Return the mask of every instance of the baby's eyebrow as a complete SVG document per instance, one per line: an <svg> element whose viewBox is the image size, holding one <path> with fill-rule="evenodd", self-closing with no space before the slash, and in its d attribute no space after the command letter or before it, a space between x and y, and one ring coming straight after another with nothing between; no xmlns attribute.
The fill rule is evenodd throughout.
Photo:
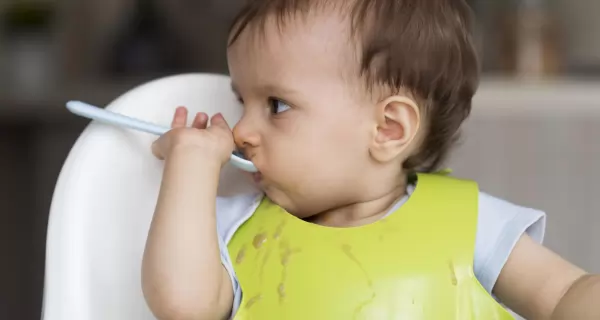
<svg viewBox="0 0 600 320"><path fill-rule="evenodd" d="M264 95L270 96L273 95L282 95L287 96L296 94L296 91L283 87L270 84L266 84L256 88ZM240 96L240 94L235 83L231 82L231 90L238 96Z"/></svg>
<svg viewBox="0 0 600 320"><path fill-rule="evenodd" d="M272 84L268 84L261 87L261 91L266 95L290 96L291 96L297 93L295 91L291 89L280 86L270 85Z"/></svg>

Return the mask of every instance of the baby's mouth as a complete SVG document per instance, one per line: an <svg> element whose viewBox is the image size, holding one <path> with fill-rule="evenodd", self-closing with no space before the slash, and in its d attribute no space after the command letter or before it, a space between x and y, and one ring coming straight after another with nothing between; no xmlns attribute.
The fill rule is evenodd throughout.
<svg viewBox="0 0 600 320"><path fill-rule="evenodd" d="M253 161L252 160L253 155L249 155L242 149L237 149L233 151L233 154L240 157L240 158L245 159L249 161ZM256 172L250 173L255 184L259 185L262 181L263 180L262 173L260 171Z"/></svg>

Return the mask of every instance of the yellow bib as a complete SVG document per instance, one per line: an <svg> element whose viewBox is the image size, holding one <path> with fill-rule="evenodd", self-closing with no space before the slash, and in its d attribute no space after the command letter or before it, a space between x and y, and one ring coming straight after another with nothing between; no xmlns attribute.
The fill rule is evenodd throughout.
<svg viewBox="0 0 600 320"><path fill-rule="evenodd" d="M228 247L243 294L241 305L234 319L239 320L299 320L400 319L425 320L514 319L511 315L494 300L479 283L473 272L473 261L478 209L478 188L475 183L442 176L421 174L414 192L406 203L390 215L372 224L349 228L332 228L309 223L295 217L265 198L250 219L237 230Z"/></svg>

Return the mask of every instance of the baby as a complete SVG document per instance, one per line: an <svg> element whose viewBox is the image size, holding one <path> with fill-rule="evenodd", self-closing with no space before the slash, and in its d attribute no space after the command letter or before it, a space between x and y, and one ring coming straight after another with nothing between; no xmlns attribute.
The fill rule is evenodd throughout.
<svg viewBox="0 0 600 320"><path fill-rule="evenodd" d="M497 301L529 319L600 319L600 279L569 263L540 244L544 235L545 213L515 205L478 191L476 183L436 174L456 139L462 122L468 117L480 74L471 36L471 12L464 0L249 0L232 25L227 54L233 90L243 106L243 116L232 130L221 115L196 114L191 127L186 127L187 109L178 107L172 122L173 129L153 143L153 153L165 161L164 175L143 261L143 292L150 308L159 319L511 319L510 315ZM220 169L236 147L261 171L252 177L262 192L227 198L216 197Z"/></svg>

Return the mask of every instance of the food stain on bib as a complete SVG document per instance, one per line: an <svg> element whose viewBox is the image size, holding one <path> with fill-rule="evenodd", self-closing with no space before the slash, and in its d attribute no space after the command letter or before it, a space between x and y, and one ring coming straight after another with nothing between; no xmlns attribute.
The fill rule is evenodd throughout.
<svg viewBox="0 0 600 320"><path fill-rule="evenodd" d="M359 260L355 256L352 251L352 247L347 244L342 244L342 250L347 257L360 269L363 274L371 292L370 296L356 307L354 313L354 319L360 319L361 314L362 314L365 307L366 307L374 301L376 297L375 289L372 281L367 271Z"/></svg>
<svg viewBox="0 0 600 320"><path fill-rule="evenodd" d="M302 250L298 248L294 249L290 249L290 248L287 244L283 246L281 256L281 263L283 267L287 266L292 255L302 252L300 251Z"/></svg>
<svg viewBox="0 0 600 320"><path fill-rule="evenodd" d="M280 243L280 262L282 266L282 271L280 283L277 288L277 292L279 296L280 303L282 303L286 295L285 292L285 284L287 276L288 267L290 260L293 255L301 252L300 248L291 249L291 248L287 240L283 239Z"/></svg>
<svg viewBox="0 0 600 320"><path fill-rule="evenodd" d="M342 250L347 257L356 264L356 265L361 271L365 277L366 280L370 288L371 287L372 289L373 285L372 281L370 278L366 270L362 264L360 262L354 255L352 252L352 250L351 246L347 244L343 244L342 246Z"/></svg>
<svg viewBox="0 0 600 320"><path fill-rule="evenodd" d="M244 245L238 252L237 256L236 257L236 261L235 259L236 264L239 264L244 260L246 251L246 246Z"/></svg>
<svg viewBox="0 0 600 320"><path fill-rule="evenodd" d="M285 284L287 276L287 268L285 265L282 269L280 283L278 286L278 292L280 299L280 303L283 302L283 298L285 297Z"/></svg>
<svg viewBox="0 0 600 320"><path fill-rule="evenodd" d="M262 294L258 294L253 297L249 299L245 306L246 309L248 309L252 307L255 303L259 302L262 298Z"/></svg>
<svg viewBox="0 0 600 320"><path fill-rule="evenodd" d="M280 283L278 287L278 292L280 303L284 301L283 300L285 297L285 287L284 283Z"/></svg>
<svg viewBox="0 0 600 320"><path fill-rule="evenodd" d="M260 233L256 235L253 240L253 244L254 248L258 249L267 241L267 237L266 233Z"/></svg>
<svg viewBox="0 0 600 320"><path fill-rule="evenodd" d="M276 240L278 240L281 236L283 229L285 226L285 220L278 225L273 235L273 238Z"/></svg>
<svg viewBox="0 0 600 320"><path fill-rule="evenodd" d="M450 260L448 260L448 264L450 271L450 278L452 285L456 286L457 284L457 279L454 265L452 261Z"/></svg>

